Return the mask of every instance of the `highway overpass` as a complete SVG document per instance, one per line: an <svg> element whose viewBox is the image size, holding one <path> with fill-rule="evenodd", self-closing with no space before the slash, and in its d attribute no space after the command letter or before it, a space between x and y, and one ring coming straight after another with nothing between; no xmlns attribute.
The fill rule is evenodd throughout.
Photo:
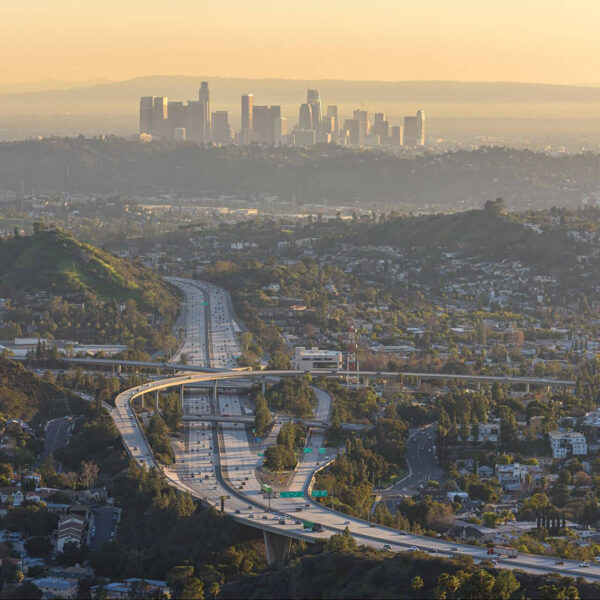
<svg viewBox="0 0 600 600"><path fill-rule="evenodd" d="M577 380L567 380L529 376L522 377L449 373L371 371L364 371L359 373L361 379L400 379L408 378L416 380L459 381L468 383L481 384L498 383L511 386L524 386L527 390L531 386L574 389ZM60 360L68 364L112 367L116 368L125 367L163 371L213 373L220 373L223 369L177 363L163 362L152 362L112 359L70 357L65 357ZM299 371L293 370L271 371L250 371L246 369L234 370L238 377L250 377L254 378L267 377L300 376L306 373L316 376L343 378L356 376L354 372L349 373L344 370L325 370ZM13 360L28 361L27 357L12 357Z"/></svg>

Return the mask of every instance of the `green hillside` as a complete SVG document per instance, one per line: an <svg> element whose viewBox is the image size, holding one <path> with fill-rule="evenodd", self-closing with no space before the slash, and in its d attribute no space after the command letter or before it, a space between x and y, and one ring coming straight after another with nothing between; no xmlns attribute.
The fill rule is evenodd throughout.
<svg viewBox="0 0 600 600"><path fill-rule="evenodd" d="M67 390L63 390L28 371L22 365L0 357L0 419L7 419L20 418L28 422L39 423L49 419L84 411L85 402Z"/></svg>
<svg viewBox="0 0 600 600"><path fill-rule="evenodd" d="M172 315L176 311L177 301L173 291L158 275L144 266L114 256L96 247L80 242L68 234L54 230L42 230L31 236L12 239L0 243L0 293L11 296L16 292L33 292L44 290L62 295L78 293L88 295L99 301L118 301L134 300L141 310L155 311L164 316Z"/></svg>

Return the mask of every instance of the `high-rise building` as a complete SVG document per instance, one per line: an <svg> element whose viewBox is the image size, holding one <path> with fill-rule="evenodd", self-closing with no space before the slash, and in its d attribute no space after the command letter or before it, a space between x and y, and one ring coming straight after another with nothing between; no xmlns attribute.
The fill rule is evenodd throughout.
<svg viewBox="0 0 600 600"><path fill-rule="evenodd" d="M192 140L197 143L200 144L204 143L205 138L204 117L204 107L202 103L198 101L188 101L187 110L187 139Z"/></svg>
<svg viewBox="0 0 600 600"><path fill-rule="evenodd" d="M170 101L168 104L168 133L172 136L175 129L182 128L187 129L189 125L188 122L188 106L186 106L181 102L176 102Z"/></svg>
<svg viewBox="0 0 600 600"><path fill-rule="evenodd" d="M382 143L385 143L385 138L389 137L389 121L384 113L375 113L374 118L373 124L371 128L371 133L380 136Z"/></svg>
<svg viewBox="0 0 600 600"><path fill-rule="evenodd" d="M402 146L404 142L403 133L403 129L401 125L396 125L391 127L391 133L390 140L392 145L397 146Z"/></svg>
<svg viewBox="0 0 600 600"><path fill-rule="evenodd" d="M370 124L368 114L368 112L363 110L355 110L353 114L353 119L359 122L359 142L357 143L362 143L366 135L368 135L370 128Z"/></svg>
<svg viewBox="0 0 600 600"><path fill-rule="evenodd" d="M417 121L417 117L407 116L404 119L404 145L411 146L416 146L417 144L418 126Z"/></svg>
<svg viewBox="0 0 600 600"><path fill-rule="evenodd" d="M297 129L302 130L313 130L313 123L312 108L309 103L301 104L299 111L299 116L298 125Z"/></svg>
<svg viewBox="0 0 600 600"><path fill-rule="evenodd" d="M253 112L253 102L254 98L253 94L246 94L241 96L241 131L253 131L253 124L252 120Z"/></svg>
<svg viewBox="0 0 600 600"><path fill-rule="evenodd" d="M259 144L272 145L275 143L275 119L281 117L281 111L280 106L259 106L257 105L253 107L253 126L254 138Z"/></svg>
<svg viewBox="0 0 600 600"><path fill-rule="evenodd" d="M274 143L277 145L285 145L287 142L288 134L288 123L286 117L276 117L274 127L275 128L274 139Z"/></svg>
<svg viewBox="0 0 600 600"><path fill-rule="evenodd" d="M417 128L416 137L416 146L425 146L425 114L423 110L418 110L416 118L417 123L416 124Z"/></svg>
<svg viewBox="0 0 600 600"><path fill-rule="evenodd" d="M168 114L168 97L153 97L152 126L151 134L166 137L168 128L167 124Z"/></svg>
<svg viewBox="0 0 600 600"><path fill-rule="evenodd" d="M310 105L311 109L312 124L311 128L317 132L317 135L321 132L321 118L322 120L321 101L320 96L318 91L313 89L307 89L307 103Z"/></svg>
<svg viewBox="0 0 600 600"><path fill-rule="evenodd" d="M228 120L228 111L216 111L212 113L212 124L211 122L212 138L213 142L217 144L228 145L232 143L231 129Z"/></svg>
<svg viewBox="0 0 600 600"><path fill-rule="evenodd" d="M337 105L329 105L327 108L326 117L328 120L332 119L334 120L333 129L330 133L337 133L340 127L338 109Z"/></svg>
<svg viewBox="0 0 600 600"><path fill-rule="evenodd" d="M202 122L201 126L203 138L202 141L207 144L211 139L211 123L210 90L209 92L208 82L202 81L199 89L198 100L201 106L201 114Z"/></svg>
<svg viewBox="0 0 600 600"><path fill-rule="evenodd" d="M139 134L147 134L151 133L152 129L153 103L153 97L149 96L150 97L141 97L140 102L139 129Z"/></svg>
<svg viewBox="0 0 600 600"><path fill-rule="evenodd" d="M353 119L346 119L344 123L343 131L343 135L345 143L351 145L359 145L361 142L360 134L361 128L361 122L357 118Z"/></svg>

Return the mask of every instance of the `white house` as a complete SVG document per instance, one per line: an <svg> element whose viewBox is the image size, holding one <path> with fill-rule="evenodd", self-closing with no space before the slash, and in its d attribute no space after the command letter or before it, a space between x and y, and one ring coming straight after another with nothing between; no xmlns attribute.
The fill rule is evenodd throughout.
<svg viewBox="0 0 600 600"><path fill-rule="evenodd" d="M573 431L554 431L549 434L550 443L554 459L564 459L571 455L578 456L587 455L587 443L585 437L582 433Z"/></svg>

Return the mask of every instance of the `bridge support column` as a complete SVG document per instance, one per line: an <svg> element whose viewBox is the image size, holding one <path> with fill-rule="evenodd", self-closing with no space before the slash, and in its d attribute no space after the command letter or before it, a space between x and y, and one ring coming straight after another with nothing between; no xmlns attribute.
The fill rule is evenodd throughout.
<svg viewBox="0 0 600 600"><path fill-rule="evenodd" d="M181 385L180 390L180 402L181 408L183 411L184 405L184 385Z"/></svg>
<svg viewBox="0 0 600 600"><path fill-rule="evenodd" d="M482 382L478 381L476 383L476 389L479 390L481 389L481 383Z"/></svg>
<svg viewBox="0 0 600 600"><path fill-rule="evenodd" d="M157 413L159 410L159 391L158 388L155 392L155 409Z"/></svg>
<svg viewBox="0 0 600 600"><path fill-rule="evenodd" d="M218 382L219 381L215 380L213 382L213 399L216 403L218 396Z"/></svg>
<svg viewBox="0 0 600 600"><path fill-rule="evenodd" d="M526 383L525 387L525 391L527 394L530 393L530 383Z"/></svg>
<svg viewBox="0 0 600 600"><path fill-rule="evenodd" d="M291 544L291 538L263 530L263 534L265 543L268 565L278 562L283 562L287 558Z"/></svg>
<svg viewBox="0 0 600 600"><path fill-rule="evenodd" d="M145 409L145 394L142 394L141 397L141 408L144 409Z"/></svg>
<svg viewBox="0 0 600 600"><path fill-rule="evenodd" d="M262 394L264 395L266 392L266 378L262 377L264 378L261 378L261 386Z"/></svg>
<svg viewBox="0 0 600 600"><path fill-rule="evenodd" d="M419 389L421 385L421 379L422 378L418 377L416 379L416 389Z"/></svg>

